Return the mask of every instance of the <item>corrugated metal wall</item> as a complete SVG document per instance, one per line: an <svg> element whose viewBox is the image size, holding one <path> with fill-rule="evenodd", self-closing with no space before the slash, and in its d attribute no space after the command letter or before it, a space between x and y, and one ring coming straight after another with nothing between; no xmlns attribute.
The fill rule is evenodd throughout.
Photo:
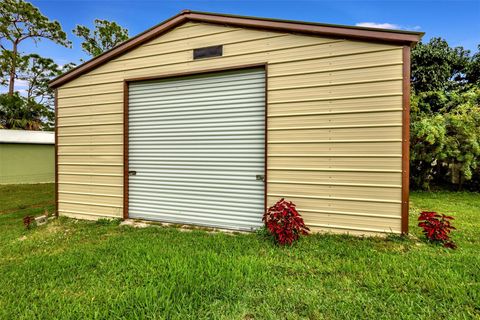
<svg viewBox="0 0 480 320"><path fill-rule="evenodd" d="M265 73L263 69L253 69L157 81L135 82L129 85L129 170L137 173L129 177L129 217L177 223L186 223L227 228L248 230L261 226L264 203L264 182L256 180L256 175L265 175Z"/></svg>
<svg viewBox="0 0 480 320"><path fill-rule="evenodd" d="M12 184L35 183L50 183L54 182L55 168L55 151L54 145L50 144L6 143L0 143L0 184Z"/></svg>
<svg viewBox="0 0 480 320"><path fill-rule="evenodd" d="M59 204L60 214L87 218L92 215L121 216L123 204L122 182L123 152L123 80L127 78L149 76L268 62L268 203L271 204L281 196L285 196L297 203L308 224L315 230L327 230L366 233L379 231L400 232L401 210L402 64L402 46L279 33L189 22L174 30L97 68L58 88L59 144ZM224 44L224 57L192 62L192 48Z"/></svg>

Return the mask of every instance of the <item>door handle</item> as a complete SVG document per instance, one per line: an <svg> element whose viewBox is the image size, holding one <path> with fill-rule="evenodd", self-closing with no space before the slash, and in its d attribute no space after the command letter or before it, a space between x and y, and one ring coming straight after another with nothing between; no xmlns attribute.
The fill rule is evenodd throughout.
<svg viewBox="0 0 480 320"><path fill-rule="evenodd" d="M133 176L137 174L137 172L135 171L128 171L128 175L131 176Z"/></svg>
<svg viewBox="0 0 480 320"><path fill-rule="evenodd" d="M265 179L265 176L263 175L256 175L256 180L259 181L263 181L264 183Z"/></svg>

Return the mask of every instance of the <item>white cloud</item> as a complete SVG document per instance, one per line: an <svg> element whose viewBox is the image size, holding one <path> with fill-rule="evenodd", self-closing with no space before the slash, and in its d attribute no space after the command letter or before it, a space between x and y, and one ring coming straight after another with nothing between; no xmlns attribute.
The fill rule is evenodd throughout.
<svg viewBox="0 0 480 320"><path fill-rule="evenodd" d="M24 96L27 94L28 82L28 81L16 79L15 82L15 91L17 91L21 94L20 95ZM5 86L0 86L0 94L7 93L8 91L8 84Z"/></svg>
<svg viewBox="0 0 480 320"><path fill-rule="evenodd" d="M15 82L15 91L18 91L20 95L25 96L27 95L28 81L24 80L16 79Z"/></svg>
<svg viewBox="0 0 480 320"><path fill-rule="evenodd" d="M15 87L18 88L18 87L23 88L28 87L28 81L24 80L16 79L15 82Z"/></svg>
<svg viewBox="0 0 480 320"><path fill-rule="evenodd" d="M406 26L390 23L385 23L365 22L359 22L361 23L356 23L356 26L374 28L390 29L405 30L413 30L417 31L421 29L421 27L417 25L415 26Z"/></svg>
<svg viewBox="0 0 480 320"><path fill-rule="evenodd" d="M389 23L384 23L366 22L359 22L361 23L356 23L356 26L374 28L393 29L402 29L402 27L398 25Z"/></svg>

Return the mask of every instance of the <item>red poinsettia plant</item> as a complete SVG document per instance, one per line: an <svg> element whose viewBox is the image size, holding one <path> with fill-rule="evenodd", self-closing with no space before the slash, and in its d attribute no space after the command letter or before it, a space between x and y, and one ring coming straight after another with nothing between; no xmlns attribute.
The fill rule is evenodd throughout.
<svg viewBox="0 0 480 320"><path fill-rule="evenodd" d="M423 228L423 232L427 239L432 242L439 243L443 244L443 246L449 248L454 249L457 247L451 239L449 235L451 231L457 229L451 225L451 220L454 220L454 218L443 214L441 215L435 212L424 211L420 213L418 220L420 221L418 225L419 227Z"/></svg>
<svg viewBox="0 0 480 320"><path fill-rule="evenodd" d="M285 201L283 198L269 208L262 218L268 230L273 236L276 242L281 245L289 244L290 245L302 235L307 235L310 230L305 224L302 218L296 209L295 204L290 201Z"/></svg>

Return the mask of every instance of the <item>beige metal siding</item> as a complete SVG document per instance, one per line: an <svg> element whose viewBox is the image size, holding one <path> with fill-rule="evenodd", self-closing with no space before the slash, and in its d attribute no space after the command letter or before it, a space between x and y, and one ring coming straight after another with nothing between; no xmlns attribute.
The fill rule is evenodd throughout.
<svg viewBox="0 0 480 320"><path fill-rule="evenodd" d="M59 194L59 214L88 218L99 216L122 216L123 202L123 79L161 75L268 62L268 190L267 203L271 204L282 196L294 201L308 224L315 230L358 233L387 232L400 232L401 207L402 69L402 47L392 45L297 35L189 22L150 42L121 56L58 88ZM224 44L224 57L192 62L192 48Z"/></svg>

